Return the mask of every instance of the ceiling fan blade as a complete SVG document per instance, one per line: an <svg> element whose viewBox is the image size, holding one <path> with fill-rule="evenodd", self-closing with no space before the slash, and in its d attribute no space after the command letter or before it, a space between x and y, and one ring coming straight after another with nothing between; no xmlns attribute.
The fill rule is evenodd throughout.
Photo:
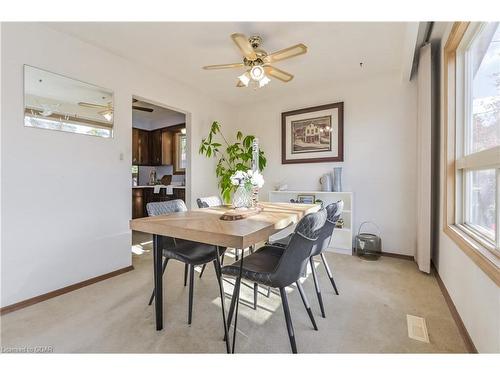
<svg viewBox="0 0 500 375"><path fill-rule="evenodd" d="M277 68L270 66L266 66L264 67L266 74L280 80L284 82L288 82L292 80L294 77L293 75L286 72Z"/></svg>
<svg viewBox="0 0 500 375"><path fill-rule="evenodd" d="M247 37L243 34L239 33L235 33L231 35L231 37L234 42L238 47L242 53L244 57L245 57L250 60L254 60L258 57L257 56L253 48L249 42Z"/></svg>
<svg viewBox="0 0 500 375"><path fill-rule="evenodd" d="M78 102L78 105L83 107L94 108L100 109L101 108L108 108L108 106L84 102Z"/></svg>
<svg viewBox="0 0 500 375"><path fill-rule="evenodd" d="M204 66L203 69L208 70L224 69L231 68L237 68L242 67L245 65L242 63L233 63L229 64L224 64L214 65Z"/></svg>
<svg viewBox="0 0 500 375"><path fill-rule="evenodd" d="M271 63L287 59L303 54L307 53L307 47L301 43L270 54L263 59L267 63Z"/></svg>
<svg viewBox="0 0 500 375"><path fill-rule="evenodd" d="M151 108L142 107L138 106L132 106L133 109L136 110L148 112L152 112L155 111Z"/></svg>

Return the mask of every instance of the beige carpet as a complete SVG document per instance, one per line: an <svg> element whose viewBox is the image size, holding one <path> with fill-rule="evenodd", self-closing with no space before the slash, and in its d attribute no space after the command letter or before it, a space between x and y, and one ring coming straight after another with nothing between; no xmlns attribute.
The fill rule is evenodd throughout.
<svg viewBox="0 0 500 375"><path fill-rule="evenodd" d="M208 267L202 279L196 277L193 322L192 326L187 326L187 306L188 288L183 286L183 265L174 261L169 262L164 280L164 330L157 333L154 327L154 308L147 305L152 285L152 264L149 237L137 233L133 240L144 243L136 248L146 250L143 254L132 256L135 270L67 294L3 316L1 320L1 346L5 348L17 347L52 346L55 352L217 353L224 353L223 332L217 283L212 265ZM375 262L364 261L356 257L329 253L327 257L333 269L340 296L334 294L322 264L317 263L327 318L320 318L312 277L303 280L320 331L313 330L297 291L291 287L288 293L299 353L355 353L466 352L465 347L434 277L420 273L412 261L384 257ZM238 324L239 332L235 349L241 353L290 353L290 348L279 294L275 290L268 299L263 288L259 297L259 308L255 311L244 303L252 301L252 289L243 286ZM426 318L430 340L429 344L408 338L406 313ZM225 282L226 294L231 294L231 283Z"/></svg>

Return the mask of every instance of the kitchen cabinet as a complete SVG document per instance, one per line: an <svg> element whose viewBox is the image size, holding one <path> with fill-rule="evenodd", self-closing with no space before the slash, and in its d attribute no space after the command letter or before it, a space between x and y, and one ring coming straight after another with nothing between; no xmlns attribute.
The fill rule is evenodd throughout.
<svg viewBox="0 0 500 375"><path fill-rule="evenodd" d="M173 134L170 130L166 129L162 129L161 136L161 143L162 157L161 155L162 160L161 164L164 165L172 165L173 161Z"/></svg>
<svg viewBox="0 0 500 375"><path fill-rule="evenodd" d="M155 166L162 165L162 130L158 129L150 132L149 136L150 148L150 165Z"/></svg>
<svg viewBox="0 0 500 375"><path fill-rule="evenodd" d="M141 129L136 128L132 128L132 165L150 165L150 147L149 132Z"/></svg>
<svg viewBox="0 0 500 375"><path fill-rule="evenodd" d="M155 166L160 165L172 165L172 146L173 142L172 140L173 134L170 130L166 129L159 129L150 132L150 159L151 165Z"/></svg>
<svg viewBox="0 0 500 375"><path fill-rule="evenodd" d="M160 129L152 131L148 131L136 128L132 128L132 163L135 165L146 165L150 166L169 165L173 165L174 155L174 132L167 128Z"/></svg>
<svg viewBox="0 0 500 375"><path fill-rule="evenodd" d="M132 219L144 217L145 207L144 193L144 189L140 188L136 188L132 189Z"/></svg>
<svg viewBox="0 0 500 375"><path fill-rule="evenodd" d="M139 141L139 129L135 128L132 128L132 164L134 165L138 165L139 161L139 147L138 149Z"/></svg>
<svg viewBox="0 0 500 375"><path fill-rule="evenodd" d="M167 195L165 188L161 188L159 193L154 194L154 189L151 187L137 187L132 189L132 219L148 216L147 211L147 204L151 202L160 202L167 201L175 199L181 199L185 201L185 188L173 188L173 195Z"/></svg>
<svg viewBox="0 0 500 375"><path fill-rule="evenodd" d="M173 188L173 198L176 199L180 199L184 201L185 203L185 188Z"/></svg>

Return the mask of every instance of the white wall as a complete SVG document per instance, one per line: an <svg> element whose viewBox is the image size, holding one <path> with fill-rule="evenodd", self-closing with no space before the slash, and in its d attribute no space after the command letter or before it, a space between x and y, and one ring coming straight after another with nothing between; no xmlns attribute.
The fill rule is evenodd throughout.
<svg viewBox="0 0 500 375"><path fill-rule="evenodd" d="M443 176L440 175L440 218L439 249L437 253L433 255L433 261L443 282L446 287L477 350L481 353L500 353L500 288L462 251L442 230L444 189ZM441 93L441 141L445 139L444 132L443 114L444 106L443 97ZM451 27L451 23L442 37L440 45L444 46ZM441 145L441 154L440 161L441 175L444 162L443 143ZM443 74L442 53L441 49L441 88L440 92L443 93L443 85L442 80Z"/></svg>
<svg viewBox="0 0 500 375"><path fill-rule="evenodd" d="M1 89L2 93L1 136L1 233L1 306L5 306L127 266L131 265L129 220L131 216L131 134L132 118L130 106L132 94L187 112L187 127L190 153L188 161L190 165L186 183L191 189L187 200L195 203L195 197L217 192L213 160L208 160L197 154L198 145L214 119L230 122L231 118L229 108L206 97L183 85L93 46L39 24L3 23L1 33ZM115 132L113 140L23 127L23 63L34 66L113 90L115 95Z"/></svg>
<svg viewBox="0 0 500 375"><path fill-rule="evenodd" d="M239 116L234 128L257 136L268 160L268 166L264 173L266 182L261 194L261 199L267 199L267 193L279 182L287 182L289 190L318 190L321 175L332 170L336 166L343 166L343 191L354 191L354 227L356 231L361 221L372 220L380 226L384 251L409 255L414 255L416 240L416 88L415 83L403 83L398 72L390 74L364 79L363 81L337 84L327 83L322 87L312 87L302 93L293 92L274 100L254 104L238 109ZM281 164L281 112L324 104L344 101L344 163ZM278 85L282 82L271 82Z"/></svg>

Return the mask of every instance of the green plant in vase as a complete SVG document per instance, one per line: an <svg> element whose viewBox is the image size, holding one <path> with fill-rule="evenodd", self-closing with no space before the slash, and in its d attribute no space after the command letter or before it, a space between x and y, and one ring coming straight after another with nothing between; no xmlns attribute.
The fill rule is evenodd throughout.
<svg viewBox="0 0 500 375"><path fill-rule="evenodd" d="M230 201L232 192L236 190L237 186L232 183L231 178L238 171L246 172L251 169L252 155L252 144L255 138L254 134L244 136L240 130L236 134L236 142L230 144L222 132L220 124L215 120L211 126L210 132L206 138L203 138L198 152L209 158L214 157L218 158L216 169L216 175L218 179L218 185L222 197L227 204ZM258 164L260 172L264 170L267 161L262 150L259 150L259 157Z"/></svg>

